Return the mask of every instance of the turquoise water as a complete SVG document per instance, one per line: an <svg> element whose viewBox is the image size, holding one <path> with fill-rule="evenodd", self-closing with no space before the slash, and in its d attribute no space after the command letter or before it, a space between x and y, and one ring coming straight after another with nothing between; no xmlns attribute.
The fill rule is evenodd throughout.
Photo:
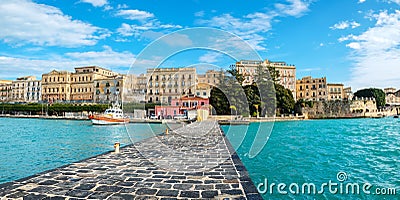
<svg viewBox="0 0 400 200"><path fill-rule="evenodd" d="M120 142L122 146L132 143L129 137L130 134L133 142L139 141L152 136L156 133L160 133L166 128L160 124L154 124L150 125L144 124L130 124L125 127L124 125L110 126L94 126L88 121L56 120L30 119L0 118L0 183L11 181L31 175L90 157L112 150L115 142ZM131 130L128 136L126 129Z"/></svg>
<svg viewBox="0 0 400 200"><path fill-rule="evenodd" d="M259 124L255 123L251 124L243 142L238 141L244 133L243 126L222 127L231 142L237 150L240 158L248 170L255 185L262 184L266 185L283 183L287 186L281 190L289 194L279 194L276 185L272 192L268 189L263 196L266 199L400 199L400 119L383 118L381 119L355 119L276 122L268 142L262 151L255 158L249 158L248 153ZM344 184L342 195L337 185L338 191L331 193L326 186L322 194L303 194L301 188L303 183L314 183L319 191L323 183L328 183L330 179L332 183ZM381 192L383 188L395 188L398 196L390 195L375 195L377 187ZM350 186L347 194L345 189L347 183L357 183L360 187L360 194L353 194ZM362 186L367 182L371 184L370 194L363 193ZM347 180L340 182L336 175L340 172L346 172ZM293 182L300 187L298 194L294 185L291 192L288 188ZM264 183L267 178L268 184Z"/></svg>

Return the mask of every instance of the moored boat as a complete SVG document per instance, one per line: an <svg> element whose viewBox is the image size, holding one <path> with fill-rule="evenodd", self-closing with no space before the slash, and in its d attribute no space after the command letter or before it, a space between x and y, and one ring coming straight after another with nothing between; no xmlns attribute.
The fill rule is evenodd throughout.
<svg viewBox="0 0 400 200"><path fill-rule="evenodd" d="M108 125L125 124L130 122L130 120L129 118L124 116L123 112L119 105L113 104L113 106L108 109L102 114L89 116L93 125Z"/></svg>

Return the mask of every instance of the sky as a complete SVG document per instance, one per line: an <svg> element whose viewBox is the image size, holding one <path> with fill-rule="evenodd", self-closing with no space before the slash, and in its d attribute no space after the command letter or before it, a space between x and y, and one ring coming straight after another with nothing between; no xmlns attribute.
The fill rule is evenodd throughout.
<svg viewBox="0 0 400 200"><path fill-rule="evenodd" d="M400 0L298 0L242 1L177 0L163 1L149 0L143 1L97 0L8 0L0 2L0 79L11 80L21 76L34 75L38 77L54 69L73 71L75 67L96 65L122 73L145 73L145 69L151 67L174 67L199 66L199 74L209 68L226 68L237 60L248 59L265 59L284 62L296 65L298 79L304 76L325 77L332 83L343 83L355 90L368 87L391 87L400 88Z"/></svg>

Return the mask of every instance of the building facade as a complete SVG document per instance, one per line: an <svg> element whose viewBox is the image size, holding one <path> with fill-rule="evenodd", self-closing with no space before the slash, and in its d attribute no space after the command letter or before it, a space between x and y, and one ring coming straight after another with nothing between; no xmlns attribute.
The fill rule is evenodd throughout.
<svg viewBox="0 0 400 200"><path fill-rule="evenodd" d="M238 73L242 74L244 77L243 85L248 85L253 83L254 79L257 74L257 68L260 66L265 67L270 66L274 68L279 74L279 78L278 83L291 91L295 100L297 96L296 92L296 69L295 65L290 65L285 62L275 62L271 61L267 60L262 61L248 60L243 60L236 62L235 67Z"/></svg>
<svg viewBox="0 0 400 200"><path fill-rule="evenodd" d="M66 102L70 101L71 93L71 73L66 71L58 71L54 70L50 72L42 75L42 101L50 103L57 102Z"/></svg>
<svg viewBox="0 0 400 200"><path fill-rule="evenodd" d="M155 106L155 115L159 118L170 118L176 115L181 114L188 116L189 111L195 111L199 109L209 109L209 100L208 98L204 98L193 95L188 95L182 97L178 99L174 99L171 101L171 105L164 106L164 105L159 106Z"/></svg>
<svg viewBox="0 0 400 200"><path fill-rule="evenodd" d="M12 81L6 80L0 80L0 102L9 102L11 100L12 90Z"/></svg>
<svg viewBox="0 0 400 200"><path fill-rule="evenodd" d="M42 88L41 84L41 80L30 80L28 81L27 82L27 90L25 93L25 102L35 103L37 102L41 102L42 100L41 90Z"/></svg>
<svg viewBox="0 0 400 200"><path fill-rule="evenodd" d="M304 77L296 82L296 91L297 99L303 99L309 101L320 101L327 100L328 91L327 88L326 77L318 78L313 78L310 76L306 76L308 77Z"/></svg>
<svg viewBox="0 0 400 200"><path fill-rule="evenodd" d="M12 81L12 91L10 102L36 102L40 101L41 98L38 97L38 92L40 92L40 82L38 79L37 81L35 76L25 76L27 77L22 77L18 78L14 81Z"/></svg>
<svg viewBox="0 0 400 200"><path fill-rule="evenodd" d="M107 103L120 102L122 99L123 90L124 86L124 76L120 76L116 78L114 78L98 79L94 81L94 102L97 103Z"/></svg>
<svg viewBox="0 0 400 200"><path fill-rule="evenodd" d="M387 105L400 105L400 90L397 90L396 92L396 88L386 88L384 89L385 95L385 100Z"/></svg>
<svg viewBox="0 0 400 200"><path fill-rule="evenodd" d="M214 87L218 86L219 82L223 80L225 75L223 71L209 70L207 70L205 74L201 74L197 75L195 95L204 98L210 98L211 89Z"/></svg>
<svg viewBox="0 0 400 200"><path fill-rule="evenodd" d="M96 66L88 66L86 67L81 67L75 68L75 72L71 74L71 93L70 100L74 102L93 102L95 93L94 84L95 80L111 78L115 78L118 74L110 70L106 69Z"/></svg>
<svg viewBox="0 0 400 200"><path fill-rule="evenodd" d="M351 87L347 87L343 89L344 91L344 96L345 94L344 99L347 100L352 100L354 96L353 91L352 93L352 89Z"/></svg>
<svg viewBox="0 0 400 200"><path fill-rule="evenodd" d="M145 102L145 97L147 89L146 87L147 85L147 79L145 75L146 74L140 74L139 76L132 74L127 74L126 77L123 85L124 85L122 92L123 92L123 102L128 102L141 103Z"/></svg>
<svg viewBox="0 0 400 200"><path fill-rule="evenodd" d="M178 99L182 96L192 94L195 92L196 86L196 68L192 67L186 68L155 68L147 69L147 75L146 73L147 81L147 91L146 100L147 102L169 104L171 103L173 99Z"/></svg>
<svg viewBox="0 0 400 200"><path fill-rule="evenodd" d="M345 85L341 84L328 83L327 85L327 89L328 93L327 98L329 100L343 100L345 99L344 86Z"/></svg>

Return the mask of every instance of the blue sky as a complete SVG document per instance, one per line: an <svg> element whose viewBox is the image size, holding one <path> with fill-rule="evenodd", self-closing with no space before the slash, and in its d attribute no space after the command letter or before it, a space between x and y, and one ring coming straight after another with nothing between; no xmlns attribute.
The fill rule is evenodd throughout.
<svg viewBox="0 0 400 200"><path fill-rule="evenodd" d="M9 0L0 2L0 79L14 79L19 76L30 75L39 76L54 69L73 71L74 66L98 65L123 73L127 73L133 62L143 67L169 66L174 67L180 66L199 65L219 67L226 67L237 59L253 59L248 54L242 53L249 51L248 46L252 48L264 59L275 61L283 61L297 66L297 78L309 75L317 77L326 76L329 82L340 82L357 89L367 87L400 87L400 0L291 0L269 1L202 1L198 0L176 1L157 1L153 0L139 1L88 0ZM146 52L146 46L156 44L158 48L148 48L153 52ZM197 29L190 31L184 31L196 27L207 27L216 29ZM137 67L134 73L142 72ZM209 48L195 49L200 46ZM173 33L173 37L164 36ZM165 52L176 52L166 55ZM217 30L227 31L222 33ZM153 41L161 37L157 42Z"/></svg>

